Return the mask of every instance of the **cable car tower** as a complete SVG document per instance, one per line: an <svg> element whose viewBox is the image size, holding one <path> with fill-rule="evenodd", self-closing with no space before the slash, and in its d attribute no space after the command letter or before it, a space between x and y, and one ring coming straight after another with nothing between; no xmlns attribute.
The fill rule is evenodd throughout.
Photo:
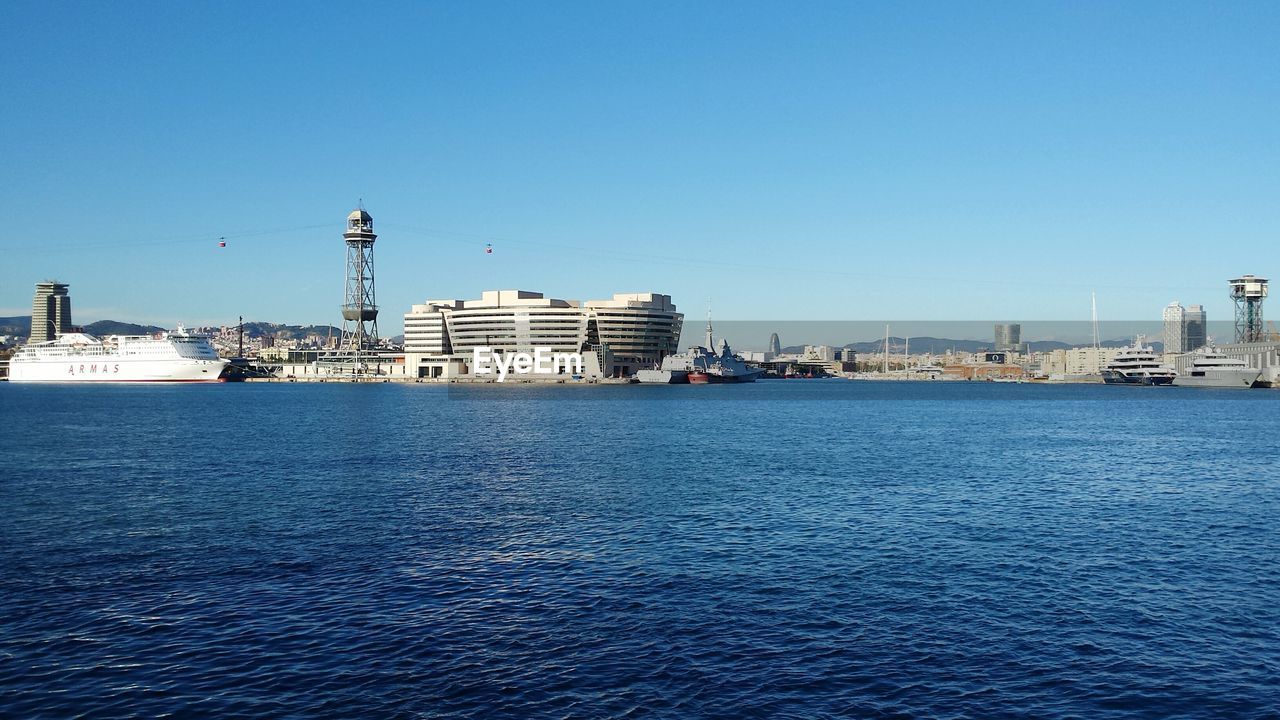
<svg viewBox="0 0 1280 720"><path fill-rule="evenodd" d="M1268 294L1268 279L1245 275L1230 281L1230 296L1235 303L1235 343L1260 342L1264 340L1263 303Z"/></svg>
<svg viewBox="0 0 1280 720"><path fill-rule="evenodd" d="M343 235L347 248L345 300L342 307L343 329L338 351L345 353L355 353L355 374L361 374L361 351L375 349L378 340L377 327L378 308L376 304L374 276L373 247L377 236L373 233L373 218L360 206L348 215L346 229Z"/></svg>

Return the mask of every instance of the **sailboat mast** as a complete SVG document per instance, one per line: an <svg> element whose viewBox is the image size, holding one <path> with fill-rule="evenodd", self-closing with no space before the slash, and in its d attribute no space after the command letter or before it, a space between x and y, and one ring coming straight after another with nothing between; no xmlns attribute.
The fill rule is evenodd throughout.
<svg viewBox="0 0 1280 720"><path fill-rule="evenodd" d="M1100 341L1097 311L1096 304L1096 292L1091 292L1092 314L1092 336L1095 361L1099 369L1101 368Z"/></svg>
<svg viewBox="0 0 1280 720"><path fill-rule="evenodd" d="M889 324L886 324L885 329L884 356L883 372L887 375L889 367Z"/></svg>

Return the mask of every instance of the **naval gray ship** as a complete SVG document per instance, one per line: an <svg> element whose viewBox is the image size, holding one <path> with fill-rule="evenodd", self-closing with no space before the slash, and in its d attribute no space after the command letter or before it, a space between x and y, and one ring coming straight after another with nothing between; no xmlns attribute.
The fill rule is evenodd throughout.
<svg viewBox="0 0 1280 720"><path fill-rule="evenodd" d="M691 347L687 351L664 358L659 368L639 371L635 377L641 382L669 384L686 383L696 384L753 382L765 371L747 366L742 360L735 356L726 340L722 338L717 348L714 340L711 322L709 316L704 345Z"/></svg>

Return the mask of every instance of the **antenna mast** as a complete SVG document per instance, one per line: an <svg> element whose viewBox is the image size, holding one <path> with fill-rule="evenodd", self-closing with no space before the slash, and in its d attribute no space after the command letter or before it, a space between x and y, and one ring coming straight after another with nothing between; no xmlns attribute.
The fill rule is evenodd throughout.
<svg viewBox="0 0 1280 720"><path fill-rule="evenodd" d="M714 351L714 344L713 331L711 319L711 298L708 299L707 316L707 325L705 343L706 341L706 348L710 351Z"/></svg>

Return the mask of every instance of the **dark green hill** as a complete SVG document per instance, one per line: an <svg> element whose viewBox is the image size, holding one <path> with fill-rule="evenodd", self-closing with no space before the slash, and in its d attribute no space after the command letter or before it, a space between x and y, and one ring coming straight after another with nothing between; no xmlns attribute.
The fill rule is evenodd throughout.
<svg viewBox="0 0 1280 720"><path fill-rule="evenodd" d="M246 338L271 337L284 340L301 339L312 335L326 337L331 334L335 337L341 337L341 328L325 325L299 326L265 322L244 322L244 330Z"/></svg>
<svg viewBox="0 0 1280 720"><path fill-rule="evenodd" d="M31 316L17 316L15 317L0 317L0 335L5 335L28 336L30 333L30 328Z"/></svg>
<svg viewBox="0 0 1280 720"><path fill-rule="evenodd" d="M148 325L141 325L109 320L102 320L82 327L85 332L96 336L119 335L148 335L165 329ZM31 316L17 316L15 317L0 317L0 335L12 335L25 338L30 335Z"/></svg>
<svg viewBox="0 0 1280 720"><path fill-rule="evenodd" d="M141 325L109 320L103 320L84 326L84 331L89 334L101 337L111 335L148 335L165 330L164 328L146 325Z"/></svg>

